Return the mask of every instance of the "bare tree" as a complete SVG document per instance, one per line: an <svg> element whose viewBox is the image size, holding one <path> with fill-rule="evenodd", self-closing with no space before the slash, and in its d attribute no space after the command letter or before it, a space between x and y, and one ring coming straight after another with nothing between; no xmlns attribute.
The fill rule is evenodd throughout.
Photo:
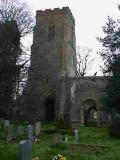
<svg viewBox="0 0 120 160"><path fill-rule="evenodd" d="M19 3L19 0L1 0L0 5L0 23L6 23L7 21L11 22L9 21L16 21L17 23L18 28L21 34L21 36L24 36L29 33L33 30L33 19L31 17L30 11L28 6L24 3Z"/></svg>
<svg viewBox="0 0 120 160"><path fill-rule="evenodd" d="M87 47L78 47L77 50L77 76L79 77L83 77L87 74L88 68L92 63L94 60L95 59L90 59L90 54L92 50Z"/></svg>

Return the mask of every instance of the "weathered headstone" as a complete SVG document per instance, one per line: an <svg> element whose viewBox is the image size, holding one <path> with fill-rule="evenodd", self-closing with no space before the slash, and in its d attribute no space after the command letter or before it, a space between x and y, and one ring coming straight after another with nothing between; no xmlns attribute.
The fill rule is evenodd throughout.
<svg viewBox="0 0 120 160"><path fill-rule="evenodd" d="M4 129L5 131L7 126L8 128L10 125L10 124L9 120L5 120L4 123Z"/></svg>
<svg viewBox="0 0 120 160"><path fill-rule="evenodd" d="M28 125L28 139L31 140L33 139L33 126L32 125Z"/></svg>
<svg viewBox="0 0 120 160"><path fill-rule="evenodd" d="M65 143L69 142L68 141L68 136L65 136Z"/></svg>
<svg viewBox="0 0 120 160"><path fill-rule="evenodd" d="M35 136L38 136L40 134L41 126L41 122L37 122L35 125Z"/></svg>
<svg viewBox="0 0 120 160"><path fill-rule="evenodd" d="M60 133L57 133L53 134L54 143L56 144L61 143L62 143L62 135Z"/></svg>
<svg viewBox="0 0 120 160"><path fill-rule="evenodd" d="M11 141L12 140L13 132L13 126L11 124L10 126L6 126L5 135L6 135L5 139L6 137L6 141Z"/></svg>
<svg viewBox="0 0 120 160"><path fill-rule="evenodd" d="M23 136L24 135L24 131L23 126L19 126L18 128L17 126L17 136Z"/></svg>
<svg viewBox="0 0 120 160"><path fill-rule="evenodd" d="M18 156L18 160L32 160L32 141L30 140L23 140L19 142L19 147Z"/></svg>
<svg viewBox="0 0 120 160"><path fill-rule="evenodd" d="M79 138L79 135L78 130L75 130L74 133L75 138L75 142L78 142Z"/></svg>

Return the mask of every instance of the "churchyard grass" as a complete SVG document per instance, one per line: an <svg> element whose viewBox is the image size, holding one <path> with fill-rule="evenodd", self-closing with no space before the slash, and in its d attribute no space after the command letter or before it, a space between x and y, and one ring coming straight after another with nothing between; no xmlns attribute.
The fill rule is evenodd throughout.
<svg viewBox="0 0 120 160"><path fill-rule="evenodd" d="M37 157L41 160L52 160L55 155L60 154L67 158L65 159L68 160L116 160L120 160L120 139L118 139L112 138L108 136L108 129L106 128L85 127L83 127L79 128L80 137L78 143L76 144L74 140L74 135L69 134L68 137L68 141L67 143L55 144L53 142L53 134L48 134L43 132L40 134L39 141L35 143L33 143L33 157ZM6 142L3 138L4 137L3 132L0 131L0 160L15 160L17 159L18 151L18 145L19 139L17 139L17 141ZM44 123L44 129L48 128L52 128L49 126L51 125L53 129L53 125L49 124L45 125L47 126L46 128Z"/></svg>

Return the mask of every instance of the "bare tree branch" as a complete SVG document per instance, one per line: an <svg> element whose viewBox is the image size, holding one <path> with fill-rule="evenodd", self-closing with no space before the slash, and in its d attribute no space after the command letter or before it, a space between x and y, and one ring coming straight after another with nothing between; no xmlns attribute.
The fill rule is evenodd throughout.
<svg viewBox="0 0 120 160"><path fill-rule="evenodd" d="M1 0L0 5L0 23L5 23L7 21L16 21L20 32L22 37L31 32L32 32L34 23L33 24L33 19L30 17L32 17L30 13L29 7L24 3L19 3L19 1L17 0Z"/></svg>
<svg viewBox="0 0 120 160"><path fill-rule="evenodd" d="M90 58L90 54L92 50L86 47L81 47L80 49L80 46L77 50L77 76L79 77L83 77L87 74L87 70L89 66L93 63L94 59L89 60Z"/></svg>

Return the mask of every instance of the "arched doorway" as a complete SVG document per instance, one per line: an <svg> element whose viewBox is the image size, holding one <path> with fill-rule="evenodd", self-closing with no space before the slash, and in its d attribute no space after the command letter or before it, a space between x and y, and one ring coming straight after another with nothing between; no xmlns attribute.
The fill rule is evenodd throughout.
<svg viewBox="0 0 120 160"><path fill-rule="evenodd" d="M46 121L53 121L55 116L55 98L51 96L49 96L45 99L45 103L46 117Z"/></svg>
<svg viewBox="0 0 120 160"><path fill-rule="evenodd" d="M97 114L96 101L92 99L87 99L86 101L85 99L84 106L84 121L85 125L91 124L92 126L94 122L95 125L97 121Z"/></svg>

